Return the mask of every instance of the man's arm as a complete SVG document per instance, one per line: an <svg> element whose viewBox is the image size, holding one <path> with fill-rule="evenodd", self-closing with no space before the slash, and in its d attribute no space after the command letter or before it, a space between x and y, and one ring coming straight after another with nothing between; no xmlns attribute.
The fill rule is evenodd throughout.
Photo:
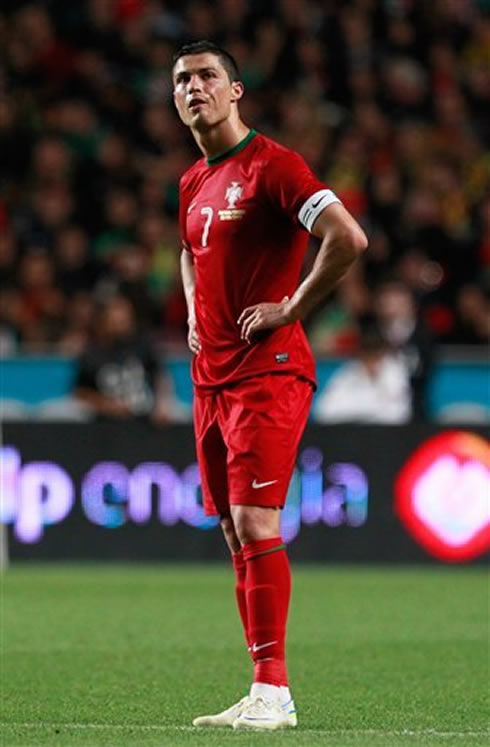
<svg viewBox="0 0 490 747"><path fill-rule="evenodd" d="M195 286L195 274L192 254L183 248L181 255L181 273L188 314L188 344L190 349L194 354L198 354L201 348L196 328L195 312L194 308Z"/></svg>
<svg viewBox="0 0 490 747"><path fill-rule="evenodd" d="M312 233L322 240L320 247L311 271L297 289L290 299L286 297L279 303L262 303L244 309L237 322L241 327L241 337L250 343L254 334L262 329L274 329L305 318L314 308L328 296L347 272L351 266L367 247L368 241L364 232L357 222L340 203L332 203L320 214L314 223Z"/></svg>
<svg viewBox="0 0 490 747"><path fill-rule="evenodd" d="M333 203L320 214L314 224L312 233L322 241L311 271L295 292L288 305L292 320L304 319L314 308L330 294L347 272L355 261L367 247L368 241L364 231L346 209L339 203Z"/></svg>

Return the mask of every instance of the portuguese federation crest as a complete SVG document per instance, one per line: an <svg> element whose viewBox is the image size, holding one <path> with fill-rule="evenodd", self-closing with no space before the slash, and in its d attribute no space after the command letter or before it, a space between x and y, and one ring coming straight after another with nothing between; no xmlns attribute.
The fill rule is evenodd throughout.
<svg viewBox="0 0 490 747"><path fill-rule="evenodd" d="M236 206L237 201L241 198L243 192L243 188L239 182L233 181L227 189L225 194L225 198L227 202L227 206L229 210L233 210Z"/></svg>

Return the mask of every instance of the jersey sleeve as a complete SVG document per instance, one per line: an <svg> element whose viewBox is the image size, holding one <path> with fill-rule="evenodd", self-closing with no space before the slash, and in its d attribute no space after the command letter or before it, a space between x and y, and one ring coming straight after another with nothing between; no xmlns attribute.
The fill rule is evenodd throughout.
<svg viewBox="0 0 490 747"><path fill-rule="evenodd" d="M265 166L265 188L269 200L282 211L286 213L295 221L311 232L316 219L327 206L335 202L341 202L334 192L321 182L313 173L302 157L293 151L285 151L274 155Z"/></svg>

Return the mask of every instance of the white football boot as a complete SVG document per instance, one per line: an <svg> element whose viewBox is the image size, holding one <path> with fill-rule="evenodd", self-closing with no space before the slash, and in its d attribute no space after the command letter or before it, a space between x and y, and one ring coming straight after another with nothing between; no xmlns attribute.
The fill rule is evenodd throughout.
<svg viewBox="0 0 490 747"><path fill-rule="evenodd" d="M197 717L192 722L194 726L201 726L220 727L233 726L234 722L238 719L248 703L250 696L246 695L238 702L222 712L216 714Z"/></svg>
<svg viewBox="0 0 490 747"><path fill-rule="evenodd" d="M295 727L297 723L296 711L292 699L282 705L278 699L274 700L260 695L255 697L249 697L240 714L233 722L233 729L275 730L285 728Z"/></svg>

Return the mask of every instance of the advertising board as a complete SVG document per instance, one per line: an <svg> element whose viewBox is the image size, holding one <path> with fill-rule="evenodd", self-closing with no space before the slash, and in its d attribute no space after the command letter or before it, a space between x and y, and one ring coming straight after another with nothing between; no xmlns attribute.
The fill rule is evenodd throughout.
<svg viewBox="0 0 490 747"><path fill-rule="evenodd" d="M201 504L199 470L196 466L193 433L188 425L159 428L136 422L128 424L6 424L3 433L0 520L9 525L10 558L55 559L174 559L179 560L218 559L227 556L216 518L205 517ZM309 426L304 434L282 517L282 532L293 560L345 562L420 562L434 560L449 562L481 562L490 548L490 451L481 428L442 430L434 426L415 425L411 426Z"/></svg>

